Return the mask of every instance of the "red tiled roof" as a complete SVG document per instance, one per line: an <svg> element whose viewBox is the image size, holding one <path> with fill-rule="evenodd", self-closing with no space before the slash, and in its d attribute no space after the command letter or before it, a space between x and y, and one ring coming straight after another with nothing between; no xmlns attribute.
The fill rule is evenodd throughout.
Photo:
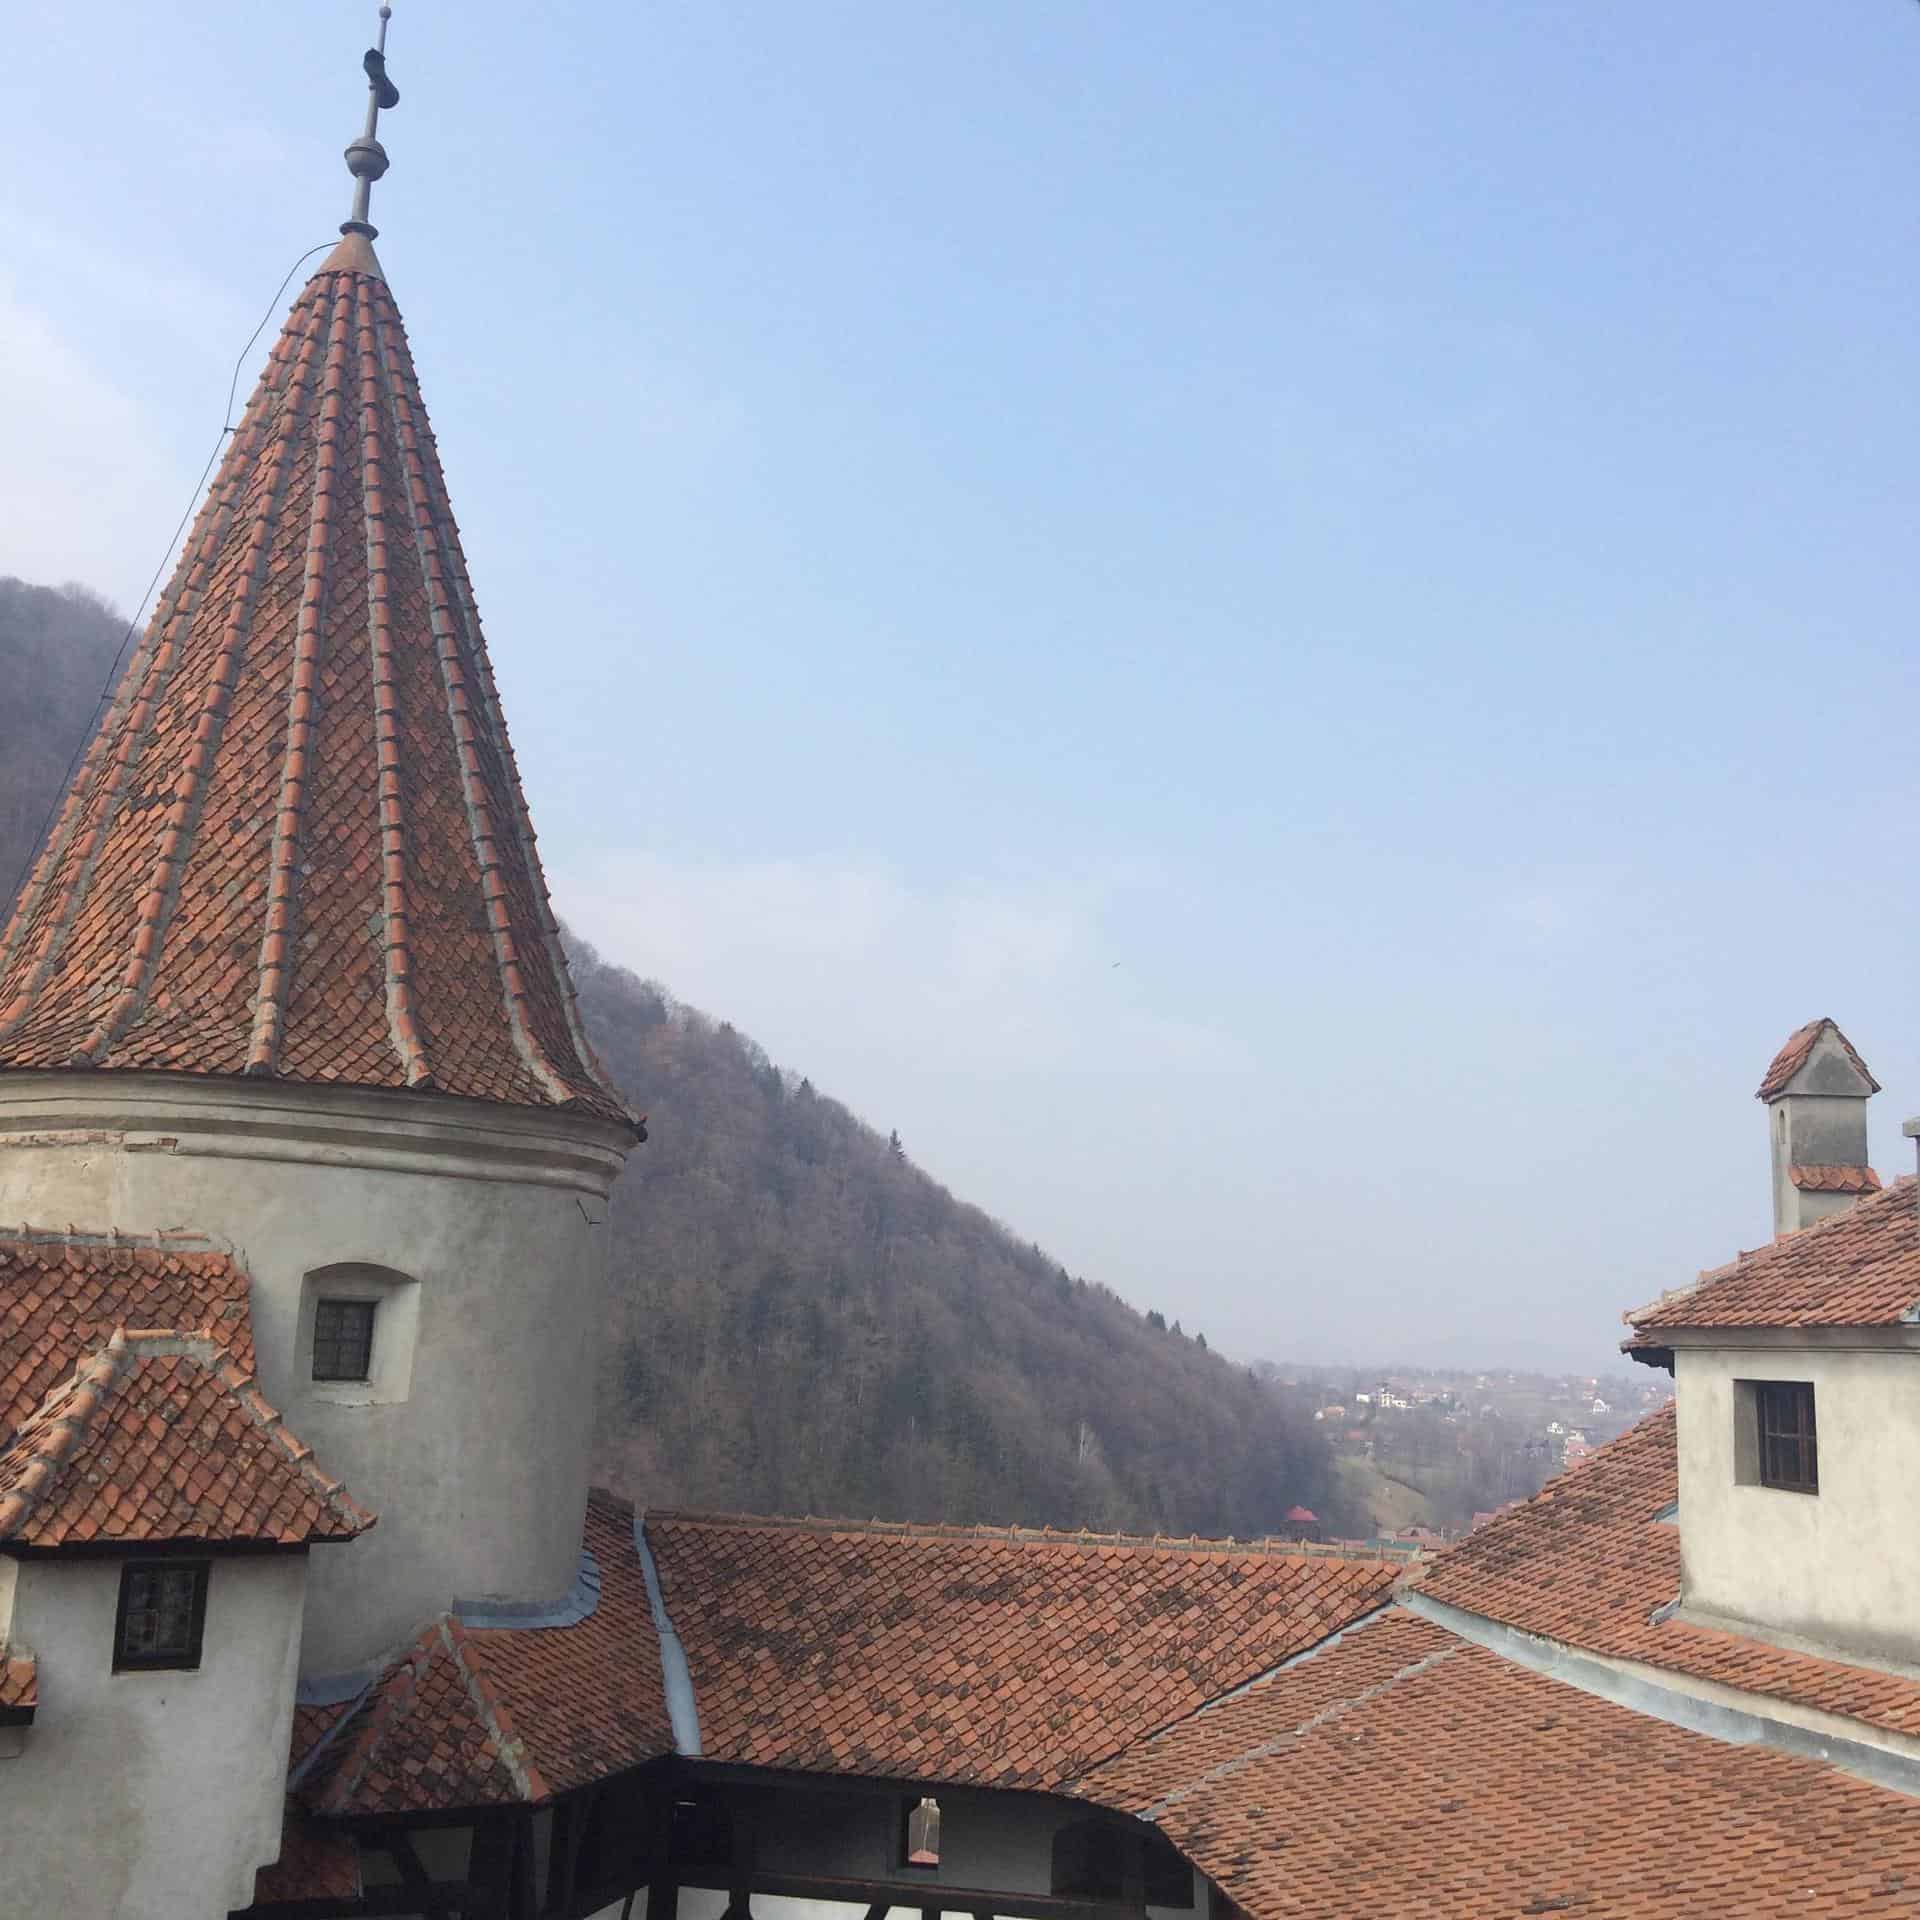
<svg viewBox="0 0 1920 1920"><path fill-rule="evenodd" d="M1403 1565L1304 1553L1293 1542L1277 1546L1138 1541L650 1513L645 1521L667 1608L691 1666L704 1756L743 1764L1016 1787L1050 1787L1383 1603Z"/></svg>
<svg viewBox="0 0 1920 1920"><path fill-rule="evenodd" d="M1420 1587L1424 1597L1573 1647L1657 1667L1903 1733L1920 1733L1920 1680L1777 1647L1727 1631L1649 1616L1679 1598L1681 1569L1678 1527L1658 1518L1677 1500L1676 1413L1671 1403L1549 1484L1539 1495L1483 1525L1433 1560Z"/></svg>
<svg viewBox="0 0 1920 1920"><path fill-rule="evenodd" d="M529 1765L495 1694L466 1657L466 1634L448 1617L434 1621L383 1676L321 1758L307 1801L323 1814L422 1812L544 1799L545 1785Z"/></svg>
<svg viewBox="0 0 1920 1920"><path fill-rule="evenodd" d="M199 1238L181 1235L145 1239L0 1228L0 1442L37 1409L53 1389L72 1374L86 1352L101 1345L121 1326L173 1328L202 1335L225 1348L237 1367L250 1373L255 1363L248 1303L249 1279L228 1253Z"/></svg>
<svg viewBox="0 0 1920 1920"><path fill-rule="evenodd" d="M1697 1284L1627 1314L1634 1331L1629 1350L1665 1345L1652 1335L1664 1328L1871 1326L1900 1324L1920 1303L1920 1229L1914 1176L1905 1176L1850 1208L1778 1240L1702 1277Z"/></svg>
<svg viewBox="0 0 1920 1920"><path fill-rule="evenodd" d="M37 1663L33 1656L8 1652L0 1647L0 1724L31 1719L37 1707Z"/></svg>
<svg viewBox="0 0 1920 1920"><path fill-rule="evenodd" d="M374 1523L286 1429L248 1375L209 1341L174 1334L116 1332L105 1348L87 1357L0 1452L0 1544L45 1549L109 1542L303 1545L352 1539Z"/></svg>
<svg viewBox="0 0 1920 1920"><path fill-rule="evenodd" d="M1823 1017L1809 1022L1790 1035L1770 1064L1756 1093L1758 1099L1769 1100L1784 1092L1795 1076L1805 1065L1822 1033L1830 1029L1839 1045L1874 1093L1880 1091L1880 1086L1846 1036L1830 1018Z"/></svg>
<svg viewBox="0 0 1920 1920"><path fill-rule="evenodd" d="M598 1603L592 1614L570 1627L470 1629L451 1619L437 1620L379 1680L319 1756L300 1794L315 1812L330 1815L401 1812L539 1801L673 1751L657 1635L634 1543L632 1507L596 1492L588 1506L586 1540L602 1571ZM308 1747L325 1731L308 1725Z"/></svg>
<svg viewBox="0 0 1920 1920"><path fill-rule="evenodd" d="M1801 1191L1861 1194L1880 1191L1882 1183L1871 1166L1802 1164L1796 1163L1789 1167L1790 1182Z"/></svg>
<svg viewBox="0 0 1920 1920"><path fill-rule="evenodd" d="M0 1068L105 1067L439 1091L478 1100L630 1118L586 1043L404 329L370 247L348 238L298 297L177 567L0 941Z"/></svg>
<svg viewBox="0 0 1920 1920"><path fill-rule="evenodd" d="M1920 1807L1911 1799L1781 1751L1724 1744L1631 1711L1517 1666L1397 1607L1300 1663L1198 1713L1094 1772L1075 1792L1155 1824L1244 1910L1262 1920L1441 1913L1467 1920L1506 1920L1563 1912L1676 1920L1708 1911L1749 1920L1791 1912L1875 1913L1920 1911Z"/></svg>
<svg viewBox="0 0 1920 1920"><path fill-rule="evenodd" d="M297 1703L294 1710L288 1765L290 1774L298 1771L309 1754L349 1710L354 1702L348 1701L320 1704Z"/></svg>

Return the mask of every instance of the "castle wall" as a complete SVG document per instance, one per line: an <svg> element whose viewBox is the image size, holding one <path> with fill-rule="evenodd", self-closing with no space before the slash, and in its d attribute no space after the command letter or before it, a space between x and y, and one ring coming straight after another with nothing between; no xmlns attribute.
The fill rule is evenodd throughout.
<svg viewBox="0 0 1920 1920"><path fill-rule="evenodd" d="M112 1664L122 1559L67 1558L19 1562L11 1632L39 1661L41 1705L14 1758L0 1760L0 1908L9 1914L143 1920L156 1915L215 1916L252 1903L255 1870L277 1858L307 1559L295 1553L218 1557L209 1579L201 1666L193 1671L114 1672Z"/></svg>
<svg viewBox="0 0 1920 1920"><path fill-rule="evenodd" d="M551 1600L569 1589L579 1566L597 1342L604 1319L606 1195L624 1160L625 1135L600 1121L448 1100L158 1075L0 1075L0 1222L143 1233L185 1230L229 1241L252 1278L252 1311L262 1390L327 1469L380 1518L371 1533L315 1562L301 1665L304 1674L336 1675L385 1654L458 1599ZM364 1389L312 1380L312 1316L317 1295L380 1296L374 1381ZM334 1280L314 1277L339 1267L362 1270Z"/></svg>

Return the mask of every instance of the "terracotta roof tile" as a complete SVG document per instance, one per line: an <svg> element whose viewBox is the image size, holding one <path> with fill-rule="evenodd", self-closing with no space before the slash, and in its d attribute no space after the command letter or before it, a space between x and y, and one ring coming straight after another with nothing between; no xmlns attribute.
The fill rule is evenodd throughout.
<svg viewBox="0 0 1920 1920"><path fill-rule="evenodd" d="M1861 1165L1796 1164L1789 1166L1789 1179L1796 1188L1803 1191L1863 1194L1880 1191L1882 1184L1873 1167Z"/></svg>
<svg viewBox="0 0 1920 1920"><path fill-rule="evenodd" d="M431 1090L494 1103L572 1108L631 1122L585 1039L403 326L386 284L364 246L331 259L299 295L157 611L0 940L0 1068L105 1067Z"/></svg>
<svg viewBox="0 0 1920 1920"><path fill-rule="evenodd" d="M33 1656L0 1648L0 1724L31 1719L38 1705L37 1662Z"/></svg>
<svg viewBox="0 0 1920 1920"><path fill-rule="evenodd" d="M1527 1502L1495 1518L1434 1559L1421 1585L1423 1595L1463 1610L1573 1647L1657 1667L1906 1734L1920 1733L1920 1680L1785 1649L1735 1633L1653 1615L1679 1598L1681 1569L1678 1527L1658 1517L1672 1508L1678 1494L1674 1410L1670 1405L1591 1456Z"/></svg>
<svg viewBox="0 0 1920 1920"><path fill-rule="evenodd" d="M1443 1913L1465 1920L1506 1920L1562 1912L1678 1919L1707 1911L1752 1920L1788 1912L1920 1913L1920 1803L1778 1750L1717 1743L1519 1667L1397 1608L1298 1664L1202 1711L1093 1773L1075 1792L1154 1823L1256 1920Z"/></svg>
<svg viewBox="0 0 1920 1920"><path fill-rule="evenodd" d="M1790 1035L1770 1064L1756 1093L1758 1099L1769 1100L1784 1092L1795 1076L1805 1065L1821 1035L1828 1029L1873 1092L1881 1091L1879 1084L1847 1037L1830 1018L1823 1017L1809 1022Z"/></svg>
<svg viewBox="0 0 1920 1920"><path fill-rule="evenodd" d="M1628 1350L1661 1347L1658 1330L1676 1328L1871 1326L1901 1324L1920 1306L1920 1218L1916 1218L1916 1181L1907 1175L1848 1209L1779 1239L1705 1275L1691 1288L1677 1291L1625 1315L1634 1330Z"/></svg>
<svg viewBox="0 0 1920 1920"><path fill-rule="evenodd" d="M843 1525L651 1513L645 1523L668 1610L691 1665L705 1756L753 1765L1037 1788L1056 1786L1112 1752L1382 1604L1404 1567L1397 1562L1306 1553L1293 1543L1252 1546Z"/></svg>
<svg viewBox="0 0 1920 1920"><path fill-rule="evenodd" d="M323 1753L302 1794L310 1807L322 1814L401 1813L509 1803L537 1798L524 1771L513 1768L519 1753L510 1729L483 1693L463 1657L462 1630L446 1618L434 1621L371 1689Z"/></svg>
<svg viewBox="0 0 1920 1920"><path fill-rule="evenodd" d="M120 1326L172 1328L201 1335L223 1347L238 1368L251 1373L255 1360L249 1309L249 1278L228 1252L203 1239L182 1235L142 1238L0 1227L0 1442L39 1408L49 1393Z"/></svg>
<svg viewBox="0 0 1920 1920"><path fill-rule="evenodd" d="M210 1341L170 1333L120 1333L84 1360L0 1450L0 1544L45 1550L109 1542L301 1545L355 1538L373 1519L315 1465L310 1450L292 1436L246 1374Z"/></svg>
<svg viewBox="0 0 1920 1920"><path fill-rule="evenodd" d="M299 1790L314 1811L332 1816L536 1802L672 1751L658 1639L635 1547L632 1507L597 1493L588 1506L586 1541L602 1571L598 1604L588 1617L568 1627L470 1629L449 1618L434 1622L411 1650L387 1670L332 1739ZM304 1752L327 1730L309 1723Z"/></svg>

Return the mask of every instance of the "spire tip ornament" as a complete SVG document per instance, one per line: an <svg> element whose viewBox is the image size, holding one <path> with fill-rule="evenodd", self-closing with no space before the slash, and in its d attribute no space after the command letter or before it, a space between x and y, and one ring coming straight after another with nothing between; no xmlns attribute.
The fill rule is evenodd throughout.
<svg viewBox="0 0 1920 1920"><path fill-rule="evenodd" d="M397 106L400 94L387 75L385 61L387 29L393 11L388 3L379 7L378 43L364 54L363 65L370 86L367 116L362 134L345 151L346 165L356 184L351 217L339 227L342 235L360 235L371 241L378 231L370 222L371 186L388 172L389 159L377 136L379 112Z"/></svg>

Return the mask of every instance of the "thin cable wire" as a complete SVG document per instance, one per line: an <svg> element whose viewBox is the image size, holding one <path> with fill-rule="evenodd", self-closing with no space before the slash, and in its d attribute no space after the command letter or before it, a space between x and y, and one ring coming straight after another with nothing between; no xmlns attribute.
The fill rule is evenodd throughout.
<svg viewBox="0 0 1920 1920"><path fill-rule="evenodd" d="M228 436L236 430L231 417L241 372L266 324L272 319L291 280L308 259L338 243L328 239L306 250L288 269L262 317L236 357L224 409L222 427L178 521L126 628L94 707L41 824L33 837L5 900L16 904L44 845L54 819L67 794L84 751L93 738L107 703L117 687L129 644L136 633L164 569L172 557Z"/></svg>

